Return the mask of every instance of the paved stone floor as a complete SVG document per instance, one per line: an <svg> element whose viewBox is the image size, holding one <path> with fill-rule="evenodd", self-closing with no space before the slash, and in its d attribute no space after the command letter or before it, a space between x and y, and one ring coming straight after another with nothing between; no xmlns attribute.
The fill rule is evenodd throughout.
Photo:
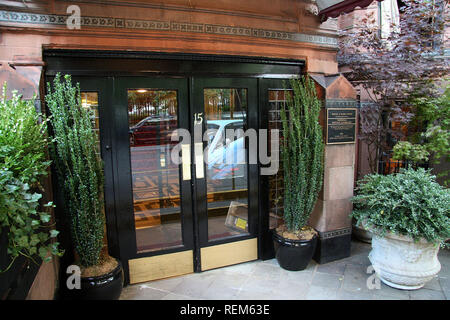
<svg viewBox="0 0 450 320"><path fill-rule="evenodd" d="M294 272L284 270L280 267L275 259L264 261L255 261L198 273L128 286L124 288L120 299L124 300L128 299L141 300L145 299L160 300L208 299L217 300L298 300L302 299L323 300L335 299L354 300L450 300L450 250L440 250L439 259L442 266L440 273L421 289L409 291L395 289L381 283L381 289L368 289L366 282L370 275L366 272L370 262L367 258L371 245L353 240L351 257L322 265L312 261L306 270Z"/></svg>

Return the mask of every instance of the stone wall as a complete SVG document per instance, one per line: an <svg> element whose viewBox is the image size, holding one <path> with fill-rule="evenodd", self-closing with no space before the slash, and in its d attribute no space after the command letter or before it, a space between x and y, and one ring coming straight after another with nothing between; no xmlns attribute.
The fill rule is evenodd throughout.
<svg viewBox="0 0 450 320"><path fill-rule="evenodd" d="M77 50L81 49L126 51L173 52L263 57L306 60L306 72L333 74L339 70L336 59L337 47L337 19L329 19L323 24L313 10L309 10L312 2L308 0L252 0L244 1L224 0L220 1L198 0L185 1L177 0L153 1L135 0L123 1L115 0L107 1L94 0L89 2L51 1L38 1L32 6L20 7L22 1L17 1L17 6L0 5L0 62L4 68L12 68L18 73L25 69L24 77L38 83L36 91L43 90L42 82L43 53L45 49L62 49ZM354 149L350 147L328 146L326 150L326 162L324 192L317 205L323 207L323 215L317 219L317 229L322 230L347 226L348 222L345 216L348 211L348 199L353 177ZM58 261L47 264L43 264L28 295L28 299L52 299L57 285ZM81 8L81 29L69 30L66 25L67 7L73 3ZM332 206L335 212L329 211Z"/></svg>
<svg viewBox="0 0 450 320"><path fill-rule="evenodd" d="M86 49L105 50L127 50L161 52L205 53L212 54L255 56L295 59L306 59L310 72L336 73L337 69L336 55L337 49L337 26L335 18L321 24L318 16L305 9L308 1L285 0L261 1L253 0L244 2L228 1L213 2L204 0L190 1L111 1L106 6L103 1L73 2L81 8L81 29L68 30L65 23L68 16L66 10L71 2L55 2L50 6L26 12L0 10L0 29L2 33L0 40L0 60L14 63L18 62L25 63L42 62L42 48Z"/></svg>

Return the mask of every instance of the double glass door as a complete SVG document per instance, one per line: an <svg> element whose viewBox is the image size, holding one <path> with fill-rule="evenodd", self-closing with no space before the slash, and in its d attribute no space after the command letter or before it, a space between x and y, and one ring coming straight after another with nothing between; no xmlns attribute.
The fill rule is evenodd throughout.
<svg viewBox="0 0 450 320"><path fill-rule="evenodd" d="M111 118L112 136L116 146L112 152L115 164L114 179L117 186L116 199L116 213L121 257L122 261L128 261L129 281L135 283L200 271L257 259L258 168L256 163L249 163L249 132L257 128L257 79L229 78L171 78L119 77L114 79L114 99Z"/></svg>

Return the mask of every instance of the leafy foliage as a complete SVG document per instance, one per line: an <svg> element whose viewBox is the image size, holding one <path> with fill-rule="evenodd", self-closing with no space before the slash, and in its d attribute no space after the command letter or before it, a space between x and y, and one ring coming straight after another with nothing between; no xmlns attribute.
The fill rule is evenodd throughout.
<svg viewBox="0 0 450 320"><path fill-rule="evenodd" d="M421 98L415 99L413 103L418 110L416 114L419 119L427 124L426 129L421 135L426 147L433 155L436 160L440 159L442 157L446 157L447 161L450 160L450 85L443 95L433 99Z"/></svg>
<svg viewBox="0 0 450 320"><path fill-rule="evenodd" d="M393 151L393 160L407 160L415 162L420 162L427 161L429 154L425 147L425 146L413 144L407 141L400 141L394 146Z"/></svg>
<svg viewBox="0 0 450 320"><path fill-rule="evenodd" d="M443 94L436 97L414 97L411 102L415 115L411 122L411 124L421 129L416 133L408 138L413 144L412 146L416 148L420 147L426 150L431 155L432 163L438 163L442 160L446 161L450 161L450 86L447 85L446 89ZM447 177L444 180L444 185L450 185L449 170L438 173L438 176Z"/></svg>
<svg viewBox="0 0 450 320"><path fill-rule="evenodd" d="M413 106L411 102L411 97L420 97L425 98L434 97L438 95L434 82L448 76L449 68L449 59L443 59L445 46L445 24L448 19L448 5L446 1L440 0L433 1L413 0L405 0L401 15L399 24L390 26L393 31L385 38L381 38L380 27L373 14L363 18L358 26L352 30L343 32L338 55L338 60L341 66L352 70L347 76L354 86L360 88L363 96L368 96L369 102L361 108L360 116L361 129L359 138L366 143L369 155L369 165L372 172L376 172L376 166L380 153L387 153L393 146L387 143L389 136L398 141L405 137L399 127L390 127L390 119L406 124L413 118Z"/></svg>
<svg viewBox="0 0 450 320"><path fill-rule="evenodd" d="M103 197L103 162L95 151L99 140L93 129L91 119L91 111L82 107L79 85L73 86L69 75L64 76L63 81L58 73L53 81L53 88L48 82L48 93L45 98L52 116L51 121L55 141L51 149L60 187L64 196L64 211L69 215L71 223L71 234L75 249L79 256L80 264L84 267L94 266L99 263L100 253L103 246L104 230Z"/></svg>
<svg viewBox="0 0 450 320"><path fill-rule="evenodd" d="M432 243L439 243L450 237L450 190L444 188L435 182L435 177L423 168L415 170L411 168L406 170L402 169L400 173L388 175L371 174L366 176L358 182L357 195L352 198L354 208L352 215L358 222L363 224L376 234L383 236L388 232L411 237L415 240L423 238Z"/></svg>
<svg viewBox="0 0 450 320"><path fill-rule="evenodd" d="M281 150L283 159L284 177L284 222L289 231L297 231L305 226L313 209L323 182L323 159L324 145L322 137L322 128L319 123L319 115L321 103L317 96L315 86L312 80L306 76L299 79L293 79L289 82L293 90L293 97L289 96L286 107L281 108L281 114L284 136L282 140Z"/></svg>
<svg viewBox="0 0 450 320"><path fill-rule="evenodd" d="M55 255L62 255L62 251L58 249L59 243L49 239L57 237L58 232L49 224L51 217L49 209L53 206L51 202L39 206L42 195L39 191L43 191L40 181L47 173L47 169L51 162L46 160L47 137L46 139L47 120L41 119L34 106L34 100L25 101L14 91L11 99L6 98L6 82L3 88L3 94L0 103L0 227L8 233L8 253L12 259L5 271L11 266L17 257L21 255L34 261L34 256L37 255L46 262L52 258L48 253Z"/></svg>

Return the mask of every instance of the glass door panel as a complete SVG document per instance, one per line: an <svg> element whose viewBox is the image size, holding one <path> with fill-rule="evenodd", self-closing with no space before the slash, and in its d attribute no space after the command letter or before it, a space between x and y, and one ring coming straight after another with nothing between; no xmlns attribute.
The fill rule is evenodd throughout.
<svg viewBox="0 0 450 320"><path fill-rule="evenodd" d="M195 173L196 199L196 213L198 220L200 270L207 270L257 259L258 255L258 164L249 162L250 143L255 147L258 141L254 141L258 127L257 80L245 78L193 78L193 104L194 132L194 141L197 146L199 123L202 128L203 154L194 148L196 167L198 158L204 158L204 174Z"/></svg>
<svg viewBox="0 0 450 320"><path fill-rule="evenodd" d="M100 155L100 136L99 113L99 109L98 111L99 105L98 92L81 91L80 93L81 97L81 101L82 107L86 108L87 109L91 112L91 119L94 129L93 129L97 136L98 141L97 150L96 150L99 155Z"/></svg>
<svg viewBox="0 0 450 320"><path fill-rule="evenodd" d="M248 234L248 180L247 149L245 141L244 132L247 125L247 88L209 88L203 90L206 133L207 138L206 165L206 179L208 230L208 240L222 239L232 236Z"/></svg>
<svg viewBox="0 0 450 320"><path fill-rule="evenodd" d="M178 103L176 90L158 90L141 88L137 89L127 90L131 169L132 177L132 186L134 217L136 232L136 245L138 253L167 249L182 246L182 233L180 195L179 183L180 179L178 165L171 162L171 152L177 141L171 141L171 135L178 127Z"/></svg>

